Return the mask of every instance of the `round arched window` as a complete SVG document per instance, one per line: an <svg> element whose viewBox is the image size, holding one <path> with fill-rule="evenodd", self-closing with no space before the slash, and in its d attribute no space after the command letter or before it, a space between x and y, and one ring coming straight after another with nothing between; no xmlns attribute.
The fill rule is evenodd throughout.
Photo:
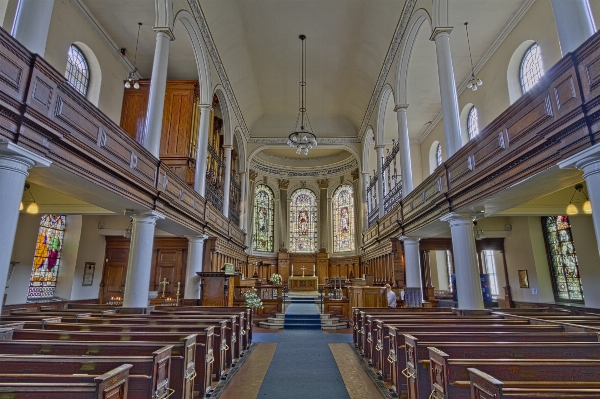
<svg viewBox="0 0 600 399"><path fill-rule="evenodd" d="M541 57L541 53L540 48L537 43L530 46L523 56L520 66L520 80L522 92L524 94L532 88L537 83L544 73Z"/></svg>
<svg viewBox="0 0 600 399"><path fill-rule="evenodd" d="M477 109L473 106L470 110L468 115L467 124L467 128L469 139L470 140L472 139L479 134L478 119Z"/></svg>
<svg viewBox="0 0 600 399"><path fill-rule="evenodd" d="M441 144L438 144L438 145L436 149L436 156L437 166L440 166L442 163L442 149Z"/></svg>
<svg viewBox="0 0 600 399"><path fill-rule="evenodd" d="M76 45L71 45L68 52L67 68L66 69L65 76L70 84L83 95L86 96L88 88L90 76L88 63L82 51Z"/></svg>

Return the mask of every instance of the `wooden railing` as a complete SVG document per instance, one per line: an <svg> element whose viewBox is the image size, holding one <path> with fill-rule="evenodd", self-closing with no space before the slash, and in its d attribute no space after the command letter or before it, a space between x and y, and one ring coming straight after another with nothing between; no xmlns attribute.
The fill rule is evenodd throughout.
<svg viewBox="0 0 600 399"><path fill-rule="evenodd" d="M467 209L498 193L539 173L556 166L558 162L593 145L600 134L600 42L600 34L597 33L574 52L567 55L551 68L530 91L525 94L437 169L375 224L370 226L363 234L364 249L368 252L389 237L410 234L452 212ZM560 189L571 183L557 181L552 190Z"/></svg>
<svg viewBox="0 0 600 399"><path fill-rule="evenodd" d="M0 29L0 127L0 139L7 140L51 160L53 167L62 171L43 178L32 175L28 178L43 185L51 184L55 190L72 190L77 185L77 198L110 209L116 198L124 198L139 209L154 209L166 215L168 219L199 233L213 234L233 243L240 249L244 248L245 234L238 226L222 216L220 212L206 205L206 200L195 191L162 162L151 154L78 92L67 82L64 76L53 68L40 56L31 53L4 30ZM86 187L98 186L106 190L106 195L99 197ZM68 182L62 175L70 176Z"/></svg>

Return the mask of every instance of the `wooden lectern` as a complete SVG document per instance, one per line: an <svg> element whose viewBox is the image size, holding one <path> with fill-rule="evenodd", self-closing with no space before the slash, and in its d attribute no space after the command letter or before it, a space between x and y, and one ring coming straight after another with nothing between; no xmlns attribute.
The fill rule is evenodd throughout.
<svg viewBox="0 0 600 399"><path fill-rule="evenodd" d="M233 305L234 293L234 279L236 278L236 274L226 274L223 272L199 272L196 274L200 276L200 306L211 306L232 307Z"/></svg>

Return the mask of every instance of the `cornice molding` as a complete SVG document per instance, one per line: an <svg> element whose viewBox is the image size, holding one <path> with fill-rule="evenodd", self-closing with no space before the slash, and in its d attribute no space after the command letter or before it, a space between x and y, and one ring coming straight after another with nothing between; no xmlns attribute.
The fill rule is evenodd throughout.
<svg viewBox="0 0 600 399"><path fill-rule="evenodd" d="M388 74L392 66L402 39L406 31L408 23L418 0L407 0L405 4L391 42L370 100L359 131L358 139L362 142L367 130L371 118L379 98L387 79Z"/></svg>
<svg viewBox="0 0 600 399"><path fill-rule="evenodd" d="M249 142L250 137L249 132L242 113L232 88L226 72L211 34L204 15L198 0L188 0L188 4L197 23L201 34L207 49L210 55L223 87L229 102L229 105L235 115L236 116L239 128L246 142Z"/></svg>
<svg viewBox="0 0 600 399"><path fill-rule="evenodd" d="M479 72L503 42L533 4L536 0L523 0L520 5L506 22L496 37L496 38L485 51L479 61L475 64L474 69L475 74L479 73ZM442 111L440 111L419 138L419 143L422 143L441 120L442 118ZM457 97L461 95L466 88L472 73L469 72L457 87Z"/></svg>
<svg viewBox="0 0 600 399"><path fill-rule="evenodd" d="M292 162L294 163L305 162L308 160L313 161L311 162L322 161L338 158L345 153L351 155L351 154L346 151L339 151L339 152L332 154L319 157L311 158L294 158L282 156L274 155L262 152L258 157L264 157L284 162ZM344 158L345 159L348 157Z"/></svg>
<svg viewBox="0 0 600 399"><path fill-rule="evenodd" d="M277 178L292 178L315 177L315 178L334 177L345 174L350 170L358 168L358 161L354 158L349 161L342 162L330 165L329 164L325 170L317 170L313 167L306 168L292 167L285 167L281 165L274 165L255 158L251 162L250 167L261 174Z"/></svg>
<svg viewBox="0 0 600 399"><path fill-rule="evenodd" d="M108 47L113 54L125 67L129 71L134 71L135 69L134 65L125 57L121 55L120 47L114 40L82 0L71 0L71 3L75 8L93 28ZM144 78L136 71L135 74L138 79Z"/></svg>
<svg viewBox="0 0 600 399"><path fill-rule="evenodd" d="M328 144L333 144L331 145L340 144L352 144L361 143L362 139L354 137L329 138L325 137L323 138L317 138L319 145ZM274 144L278 145L280 144L287 145L288 137L275 138L257 137L255 138L250 138L246 141L249 143L256 144Z"/></svg>

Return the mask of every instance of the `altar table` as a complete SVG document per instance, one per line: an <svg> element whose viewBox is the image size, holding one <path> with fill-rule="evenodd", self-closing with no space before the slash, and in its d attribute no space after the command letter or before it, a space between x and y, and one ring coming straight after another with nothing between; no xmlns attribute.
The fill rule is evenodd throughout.
<svg viewBox="0 0 600 399"><path fill-rule="evenodd" d="M317 291L318 287L318 277L314 276L290 276L289 279L289 291Z"/></svg>

